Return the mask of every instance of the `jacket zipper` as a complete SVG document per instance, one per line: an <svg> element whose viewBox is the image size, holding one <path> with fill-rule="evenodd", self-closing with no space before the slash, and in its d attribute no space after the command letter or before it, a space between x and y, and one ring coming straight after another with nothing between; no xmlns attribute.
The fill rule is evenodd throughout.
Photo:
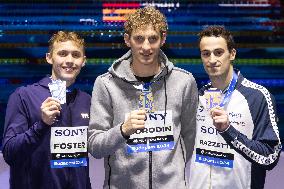
<svg viewBox="0 0 284 189"><path fill-rule="evenodd" d="M110 181L111 177L111 172L110 159L110 155L109 154L108 159L107 163L108 161L109 170L109 174L108 183L109 189L110 189L110 183L111 185Z"/></svg>
<svg viewBox="0 0 284 189"><path fill-rule="evenodd" d="M149 189L152 189L152 151L149 151Z"/></svg>
<svg viewBox="0 0 284 189"><path fill-rule="evenodd" d="M186 157L185 156L183 147L182 142L180 137L179 135L179 140L182 152L183 160L185 165L184 168L184 178L185 186L187 186L186 177Z"/></svg>

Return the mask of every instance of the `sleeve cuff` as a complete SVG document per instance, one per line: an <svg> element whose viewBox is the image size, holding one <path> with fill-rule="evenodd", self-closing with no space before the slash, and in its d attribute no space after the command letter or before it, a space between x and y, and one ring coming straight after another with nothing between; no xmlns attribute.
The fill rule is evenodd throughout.
<svg viewBox="0 0 284 189"><path fill-rule="evenodd" d="M50 126L46 124L41 120L42 121L39 121L35 123L34 123L33 127L35 132L39 135L43 135L46 131L48 131L51 126Z"/></svg>
<svg viewBox="0 0 284 189"><path fill-rule="evenodd" d="M227 141L233 141L237 140L239 133L239 131L234 128L234 127L230 125L227 129L221 132L218 133Z"/></svg>
<svg viewBox="0 0 284 189"><path fill-rule="evenodd" d="M122 128L123 122L120 126L121 135L122 135L124 139L128 140L128 139L131 137L126 135L122 132Z"/></svg>
<svg viewBox="0 0 284 189"><path fill-rule="evenodd" d="M217 130L219 134L226 132L231 126L230 124L224 131L221 131Z"/></svg>

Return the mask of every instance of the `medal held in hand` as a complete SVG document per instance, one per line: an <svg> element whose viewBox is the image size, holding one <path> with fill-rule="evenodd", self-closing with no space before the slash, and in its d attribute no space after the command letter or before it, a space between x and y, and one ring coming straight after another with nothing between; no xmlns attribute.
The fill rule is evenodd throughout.
<svg viewBox="0 0 284 189"><path fill-rule="evenodd" d="M206 101L206 106L208 111L217 106L224 107L229 101L232 95L236 85L237 84L238 76L234 71L233 74L233 75L227 90L223 97L222 96L222 91L216 88L211 88L207 90L204 92L204 96Z"/></svg>
<svg viewBox="0 0 284 189"><path fill-rule="evenodd" d="M141 91L139 98L139 109L146 109L145 124L145 129L139 129L134 133L130 137L127 141L127 146L126 151L128 154L146 152L155 151L170 150L174 149L175 144L173 135L174 131L172 120L173 118L171 110L163 111L159 111L155 110L154 105L154 100L152 91L150 85L152 84L151 82L135 87Z"/></svg>
<svg viewBox="0 0 284 189"><path fill-rule="evenodd" d="M206 107L208 111L209 111L213 108L220 105L221 101L222 97L221 99L222 95L221 90L220 90L216 88L211 88L209 89L204 92L204 96L206 101Z"/></svg>
<svg viewBox="0 0 284 189"><path fill-rule="evenodd" d="M66 81L62 81L58 79L59 80L53 80L51 81L53 82L48 84L50 92L52 97L59 100L61 105L66 103Z"/></svg>

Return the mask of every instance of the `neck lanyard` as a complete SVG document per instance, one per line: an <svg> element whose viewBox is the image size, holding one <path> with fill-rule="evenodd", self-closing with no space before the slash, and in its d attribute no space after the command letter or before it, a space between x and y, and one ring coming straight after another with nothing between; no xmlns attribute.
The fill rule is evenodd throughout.
<svg viewBox="0 0 284 189"><path fill-rule="evenodd" d="M236 83L237 83L238 76L233 70L233 76L228 88L228 89L223 98L221 101L220 105L218 106L223 107L224 107L224 106L230 99L233 91L234 91Z"/></svg>
<svg viewBox="0 0 284 189"><path fill-rule="evenodd" d="M150 91L150 87L153 82L147 82L143 84L143 88L142 92L145 91Z"/></svg>

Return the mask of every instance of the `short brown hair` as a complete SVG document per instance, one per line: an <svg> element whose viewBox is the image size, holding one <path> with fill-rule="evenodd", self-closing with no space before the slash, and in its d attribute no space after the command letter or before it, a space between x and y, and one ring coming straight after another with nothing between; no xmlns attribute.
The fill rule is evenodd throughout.
<svg viewBox="0 0 284 189"><path fill-rule="evenodd" d="M231 52L235 47L235 43L232 35L229 30L226 30L224 26L220 26L214 25L213 26L209 26L207 27L198 34L199 38L199 44L200 46L200 42L203 37L213 37L211 36L219 37L223 37L226 41L229 52Z"/></svg>
<svg viewBox="0 0 284 189"><path fill-rule="evenodd" d="M152 25L157 32L160 32L161 35L166 32L167 32L168 27L166 17L158 10L153 7L149 6L146 6L146 7L138 9L132 14L130 14L127 18L125 23L124 24L125 33L126 33L129 35L131 35L132 31L138 29L139 29L148 25Z"/></svg>
<svg viewBox="0 0 284 189"><path fill-rule="evenodd" d="M62 42L71 41L75 42L78 46L83 48L83 52L85 53L84 46L85 48L85 43L83 38L81 38L78 34L74 32L62 31L58 31L58 32L53 34L53 35L49 41L49 53L52 53L53 49L54 43L58 42Z"/></svg>

